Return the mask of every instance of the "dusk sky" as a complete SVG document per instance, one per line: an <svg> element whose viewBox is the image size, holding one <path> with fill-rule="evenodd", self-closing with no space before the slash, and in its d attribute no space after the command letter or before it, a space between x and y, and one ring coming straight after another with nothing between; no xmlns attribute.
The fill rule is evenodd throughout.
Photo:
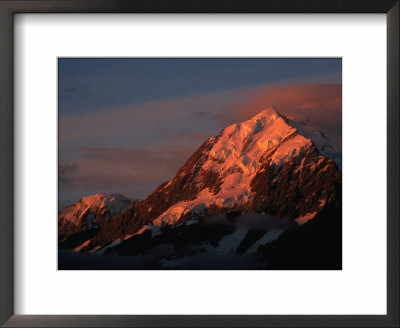
<svg viewBox="0 0 400 328"><path fill-rule="evenodd" d="M83 196L101 192L108 193L121 193L133 199L143 199L160 184L172 178L192 153L208 138L217 134L227 125L250 118L265 108L273 106L281 113L308 121L322 130L337 144L341 147L342 69L341 59L90 59L59 59L58 71L59 75L59 201L60 207L73 203Z"/></svg>

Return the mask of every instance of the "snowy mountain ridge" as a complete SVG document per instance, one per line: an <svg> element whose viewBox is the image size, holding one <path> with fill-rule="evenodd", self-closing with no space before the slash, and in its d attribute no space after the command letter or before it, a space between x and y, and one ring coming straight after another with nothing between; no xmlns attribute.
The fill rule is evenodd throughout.
<svg viewBox="0 0 400 328"><path fill-rule="evenodd" d="M75 204L66 207L59 215L59 231L65 234L69 234L78 230L82 231L86 230L99 229L99 221L111 220L116 216L120 214L132 206L131 201L125 196L118 194L108 194L100 193L85 197L84 197Z"/></svg>
<svg viewBox="0 0 400 328"><path fill-rule="evenodd" d="M338 207L341 201L341 149L335 145L319 130L304 122L286 118L273 108L268 108L248 120L228 126L218 135L207 139L179 170L174 178L162 184L143 201L133 202L121 195L98 194L83 198L79 202L64 209L59 216L59 241L66 247L73 247L78 252L103 252L106 247L122 250L127 244L138 242L149 236L161 238L165 227L179 230L181 225L193 227L203 226L203 218L217 216L253 214L276 217L300 225L304 224L315 217L323 210ZM239 230L235 233L243 238L249 230Z"/></svg>
<svg viewBox="0 0 400 328"><path fill-rule="evenodd" d="M280 114L273 108L268 108L248 120L241 123L233 124L224 129L219 136L210 138L207 142L211 148L206 155L207 159L199 171L209 172L221 178L221 183L218 192L212 191L208 188L203 188L200 178L196 182L200 191L194 200L180 202L172 206L153 221L152 225L174 224L186 213L200 214L211 205L222 207L231 207L251 201L252 197L251 182L260 170L264 160L268 158L270 166L280 166L298 155L306 149L315 145L321 154L328 157L341 152L321 131L303 123L299 123L293 120L289 120L284 116ZM173 178L164 188L175 182Z"/></svg>

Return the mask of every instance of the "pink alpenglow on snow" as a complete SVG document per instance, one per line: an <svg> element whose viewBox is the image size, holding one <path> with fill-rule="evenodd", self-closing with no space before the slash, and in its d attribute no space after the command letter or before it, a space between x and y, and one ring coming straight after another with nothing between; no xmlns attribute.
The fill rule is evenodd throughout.
<svg viewBox="0 0 400 328"><path fill-rule="evenodd" d="M219 136L210 138L207 142L212 146L207 154L207 159L199 169L205 171L212 171L216 175L224 178L218 193L213 193L207 188L203 188L199 185L200 191L195 199L191 201L185 201L175 204L153 221L153 225L173 224L179 221L180 217L188 212L195 213L200 213L212 204L221 207L234 207L240 204L248 203L252 198L252 192L251 183L263 164L263 158L270 155L270 165L281 166L297 156L308 147L315 145L321 154L337 160L337 166L341 165L339 154L341 154L340 148L332 143L321 131L308 125L287 119L273 108L268 108L248 120L241 123L233 124L224 129ZM174 182L173 178L165 187Z"/></svg>

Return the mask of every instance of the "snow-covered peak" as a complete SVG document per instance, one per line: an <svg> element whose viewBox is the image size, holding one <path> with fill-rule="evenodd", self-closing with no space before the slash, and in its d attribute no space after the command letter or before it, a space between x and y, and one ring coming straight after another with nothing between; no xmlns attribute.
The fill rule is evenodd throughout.
<svg viewBox="0 0 400 328"><path fill-rule="evenodd" d="M193 214L200 213L213 204L218 207L235 207L251 203L254 196L251 184L256 175L265 169L263 165L281 166L308 150L312 152L315 146L319 151L321 155L334 159L340 150L331 144L330 140L319 130L302 122L291 121L271 107L262 111L248 120L228 126L216 137L210 138L207 142L207 148L203 150L199 161L200 165L193 172L189 166L187 171L180 171L180 175L171 180L164 188L168 194L167 188L174 184L174 179L178 181L186 174L192 174L197 175L193 182L198 192L194 200L177 202L153 221L153 225L174 224L185 214L189 212ZM211 189L204 177L216 181ZM324 160L321 156L313 165L316 166Z"/></svg>
<svg viewBox="0 0 400 328"><path fill-rule="evenodd" d="M261 157L282 143L283 144L287 138L293 135L292 140L273 154L271 159L274 164L278 165L283 161L288 160L306 146L311 144L310 140L296 133L296 129L288 124L286 119L272 108L268 108L246 121L231 125L224 129L222 133L212 148L209 155L211 160L206 163L204 168L220 172L233 166L237 166L246 172L259 169ZM292 149L296 149L295 153Z"/></svg>
<svg viewBox="0 0 400 328"><path fill-rule="evenodd" d="M274 107L270 107L263 110L254 116L250 119L248 121L267 120L271 119L273 120L281 116L276 110Z"/></svg>
<svg viewBox="0 0 400 328"><path fill-rule="evenodd" d="M177 221L181 216L189 211L196 212L213 204L219 207L231 207L247 203L252 199L251 182L267 159L271 165L280 166L299 154L307 148L312 146L311 140L303 136L293 127L287 123L287 119L281 115L273 108L268 108L246 121L228 126L222 131L218 137L209 139L211 146L207 152L203 154L204 161L198 171L197 187L199 192L195 200L188 202L181 202L174 205L152 222L156 225L171 224ZM218 177L217 180L221 183L217 191L212 191L203 184L202 176L206 175L207 171L211 176ZM173 179L168 185L173 184Z"/></svg>
<svg viewBox="0 0 400 328"><path fill-rule="evenodd" d="M295 128L300 134L310 139L322 155L334 160L340 171L342 168L342 150L340 146L335 144L329 137L325 135L323 131L313 126L308 122L292 118L287 120L289 124Z"/></svg>
<svg viewBox="0 0 400 328"><path fill-rule="evenodd" d="M100 193L85 197L84 197L75 204L71 205L67 207L60 213L59 218L62 218L76 225L89 212L93 214L93 215L98 214L99 215L107 213L110 219L114 218L117 215L128 209L131 205L130 200L126 197L122 195L118 194L109 194Z"/></svg>
<svg viewBox="0 0 400 328"><path fill-rule="evenodd" d="M80 201L81 202L87 206L94 208L98 208L111 207L118 208L120 204L121 205L125 204L126 202L130 202L128 198L120 194L109 194L100 193L82 198Z"/></svg>
<svg viewBox="0 0 400 328"><path fill-rule="evenodd" d="M288 126L292 128L305 138L311 140L312 142L323 156L333 159L341 171L342 161L342 150L340 146L335 144L329 137L325 135L323 131L315 127L309 122L292 117L289 118L279 113L273 106L269 108L265 109L247 121L243 122L246 126L251 127L256 130L277 122L280 122L280 129ZM282 124L282 120L287 124ZM274 128L278 127L274 124Z"/></svg>

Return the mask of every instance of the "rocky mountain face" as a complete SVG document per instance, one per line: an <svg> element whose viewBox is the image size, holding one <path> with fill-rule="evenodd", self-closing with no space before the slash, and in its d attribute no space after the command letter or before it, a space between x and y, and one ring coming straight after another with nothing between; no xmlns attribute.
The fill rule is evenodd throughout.
<svg viewBox="0 0 400 328"><path fill-rule="evenodd" d="M162 184L144 200L134 203L120 195L96 195L84 198L77 203L66 208L59 214L59 239L60 247L72 248L81 253L91 252L135 256L144 254L157 246L168 245L174 249L166 255L157 255L158 260L150 265L168 267L192 267L194 263L180 262L175 259L178 250L186 249L180 258L206 253L226 254L219 248L228 249L228 254L243 254L253 249L253 254L266 245L273 242L281 235L308 223L326 213L326 217L332 217L333 212L340 216L341 202L341 149L333 144L321 131L301 122L289 119L270 107L247 121L227 126L218 136L207 139L179 170L174 178ZM197 240L197 246L193 249L189 247ZM263 267L266 263L262 261L256 267Z"/></svg>

